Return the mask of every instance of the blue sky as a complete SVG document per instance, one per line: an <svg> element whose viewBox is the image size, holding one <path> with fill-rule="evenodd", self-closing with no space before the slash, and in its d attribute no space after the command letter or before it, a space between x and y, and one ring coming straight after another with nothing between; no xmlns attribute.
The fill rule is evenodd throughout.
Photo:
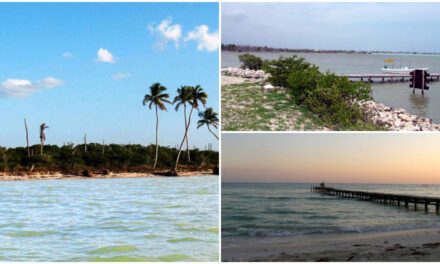
<svg viewBox="0 0 440 264"><path fill-rule="evenodd" d="M230 43L268 46L286 48L337 49L403 51L434 52L440 52L440 37L436 33L440 25L440 3L378 3L370 2L368 3L222 3L222 43Z"/></svg>
<svg viewBox="0 0 440 264"><path fill-rule="evenodd" d="M0 3L0 122L0 146L24 146L26 142L23 118L27 118L31 144L39 144L38 125L44 122L49 126L46 144L81 143L85 132L89 142L128 143L150 144L155 142L155 114L142 105L143 96L149 91L148 87L156 81L168 88L168 92L173 100L179 85L200 85L209 93L208 106L218 111L218 67L219 63L218 38L218 3L31 3ZM173 106L168 106L168 111L159 113L160 125L159 144L173 146L179 144L184 132L183 110L176 112ZM197 111L193 116L194 124L190 130L190 145L202 148L211 142L217 150L217 140L205 128L196 129Z"/></svg>

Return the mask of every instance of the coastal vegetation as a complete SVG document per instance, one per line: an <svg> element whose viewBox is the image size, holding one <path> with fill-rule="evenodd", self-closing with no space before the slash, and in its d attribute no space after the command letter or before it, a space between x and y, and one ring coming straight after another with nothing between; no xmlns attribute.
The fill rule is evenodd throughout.
<svg viewBox="0 0 440 264"><path fill-rule="evenodd" d="M265 91L258 82L253 82L248 79L242 79L238 77L228 76L222 76L222 130L235 131L265 131L276 130L280 131L295 130L323 130L322 122L305 108L294 104L290 98L291 96L286 89L279 89L269 92ZM233 83L227 84L224 82L225 78L238 79L243 83Z"/></svg>
<svg viewBox="0 0 440 264"><path fill-rule="evenodd" d="M149 104L149 109L151 110L153 105L155 106L156 122L156 148L155 159L153 167L153 171L155 169L157 164L159 147L158 144L158 130L159 126L158 109L167 111L167 109L164 103L167 103L172 104L166 99L170 97L169 96L169 95L165 93L166 87L162 86L160 83L156 83L151 86L150 87L150 94L146 94L144 97L143 103L144 107L148 102Z"/></svg>
<svg viewBox="0 0 440 264"><path fill-rule="evenodd" d="M305 53L334 53L357 54L410 54L439 55L439 52L427 52L405 51L397 51L375 50L371 50L367 51L363 50L342 50L320 49L288 48L277 48L265 46L240 45L233 44L221 44L221 51L242 52L282 52Z"/></svg>
<svg viewBox="0 0 440 264"><path fill-rule="evenodd" d="M26 148L22 147L10 148L0 147L0 172L13 173L13 174L20 173L43 172L50 173L58 172L77 175L82 175L85 170L89 170L97 172L103 172L107 170L115 172L144 172L152 170L154 165L156 165L156 170L165 170L173 166L178 153L178 149L169 147L152 145L144 146L137 144L113 144L105 145L94 143L87 143L87 151L85 151L85 144L75 145L72 143L61 146L53 145L48 145L44 146L44 154L40 155L41 145L38 144L30 146L31 156L28 157ZM191 149L190 152L192 158L190 162L186 157L182 157L181 162L181 166L186 170L198 170L213 169L217 166L219 155L217 151L207 150ZM156 153L155 148L159 148L157 163L154 164Z"/></svg>
<svg viewBox="0 0 440 264"><path fill-rule="evenodd" d="M172 174L177 174L177 171L179 163L180 156L185 139L187 139L188 132L189 126L190 128L192 114L194 109L199 109L199 105L201 104L205 107L208 96L207 94L200 85L196 85L195 87L189 87L188 100L188 102L191 106L191 108L188 119L188 123L185 128L185 132L181 143L179 149L174 168L174 171L172 171Z"/></svg>
<svg viewBox="0 0 440 264"><path fill-rule="evenodd" d="M197 124L198 124L197 128L199 128L205 125L206 125L210 133L213 134L216 139L219 140L218 136L211 130L210 126L212 126L217 129L219 120L218 117L218 113L214 111L211 107L209 107L203 112L199 112L199 115L200 119Z"/></svg>
<svg viewBox="0 0 440 264"><path fill-rule="evenodd" d="M160 173L171 176L178 176L177 170L180 164L181 169L186 171L211 170L218 174L218 160L219 156L217 151L212 151L210 147L206 150L190 149L188 131L191 124L191 118L194 110L201 110L200 106L206 107L208 95L200 85L192 86L182 86L177 89L177 94L172 103L166 87L157 82L151 85L148 93L144 96L142 104L155 112L156 138L155 145L144 146L137 144L130 144L126 145L116 144L106 145L104 139L102 144L94 143L87 143L87 134L84 135L84 144L74 146L73 142L63 146L51 145L45 145L46 137L45 130L49 128L44 122L39 126L40 144L30 146L26 118L24 122L26 133L26 148L22 147L8 148L0 147L0 172L10 174L30 174L39 172L48 173L61 173L88 176L94 173L125 172L153 172L157 170ZM185 125L183 137L179 147L159 146L159 110L167 111L166 104L175 105L176 112L183 105ZM211 107L199 112L198 129L205 124L218 141L218 136L212 131L211 127L217 128L218 124L217 114ZM181 157L182 147L187 141L187 157ZM191 107L188 117L186 111L187 105Z"/></svg>
<svg viewBox="0 0 440 264"><path fill-rule="evenodd" d="M223 118L223 130L298 130L321 129L342 130L383 130L384 127L371 122L368 117L368 112L364 105L357 102L372 100L372 93L370 85L360 82L351 82L346 78L330 72L322 73L316 65L312 65L303 58L294 55L290 57L281 57L275 60L262 60L262 69L269 75L266 79L262 77L263 82L253 81L224 85L222 90ZM250 57L254 60L255 55L242 54L242 68L247 68L246 63ZM245 109L243 115L239 114L241 109ZM236 101L239 97L243 97L241 101ZM229 75L229 78L239 77ZM239 89L234 89L238 86L243 86ZM249 117L255 114L255 118Z"/></svg>
<svg viewBox="0 0 440 264"><path fill-rule="evenodd" d="M259 57L248 53L244 54L239 55L239 61L242 63L241 68L246 69L254 70L258 70L262 69L263 64L263 60Z"/></svg>
<svg viewBox="0 0 440 264"><path fill-rule="evenodd" d="M298 105L304 106L312 113L316 115L329 127L335 130L376 130L381 128L369 121L365 107L357 102L364 101L373 99L370 85L362 82L351 82L345 77L337 75L328 71L325 73L320 72L318 67L307 62L303 59L294 55L287 58L280 57L278 60L265 61L263 68L271 76L266 80L275 86L287 88L292 96L292 100Z"/></svg>

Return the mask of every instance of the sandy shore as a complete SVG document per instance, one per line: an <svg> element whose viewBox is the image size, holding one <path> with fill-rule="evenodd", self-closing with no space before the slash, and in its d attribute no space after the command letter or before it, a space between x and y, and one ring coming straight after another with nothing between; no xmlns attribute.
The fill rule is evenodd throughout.
<svg viewBox="0 0 440 264"><path fill-rule="evenodd" d="M236 238L222 237L222 261L336 261L340 262L353 261L440 261L440 230L436 229L425 229L419 230L384 232L378 233L313 235L284 238Z"/></svg>
<svg viewBox="0 0 440 264"><path fill-rule="evenodd" d="M104 175L98 174L93 177L88 177L58 173L52 174L42 174L26 175L22 176L18 175L0 175L0 181L16 181L39 180L48 180L71 179L88 179L95 178L99 179L110 178L142 178L165 177L170 177L168 176L164 176L165 171L158 171L160 172L150 173L152 172L144 173L129 172L125 173L112 173L108 175ZM179 173L178 177L201 176L213 176L212 171L183 171Z"/></svg>

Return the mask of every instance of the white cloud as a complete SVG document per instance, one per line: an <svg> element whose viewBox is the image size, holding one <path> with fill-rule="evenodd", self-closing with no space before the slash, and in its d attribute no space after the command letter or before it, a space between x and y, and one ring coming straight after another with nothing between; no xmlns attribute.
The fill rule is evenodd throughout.
<svg viewBox="0 0 440 264"><path fill-rule="evenodd" d="M113 74L112 77L114 80L122 80L127 78L131 76L131 74L129 73L116 73L118 74Z"/></svg>
<svg viewBox="0 0 440 264"><path fill-rule="evenodd" d="M52 88L63 85L65 83L62 80L56 79L52 77L47 77L41 80L36 82L37 86L46 88Z"/></svg>
<svg viewBox="0 0 440 264"><path fill-rule="evenodd" d="M72 53L68 52L64 52L62 56L65 58L73 58L74 56Z"/></svg>
<svg viewBox="0 0 440 264"><path fill-rule="evenodd" d="M22 98L30 95L34 92L41 91L45 88L52 88L63 85L65 83L61 80L59 80L52 77L48 77L33 83L29 80L15 79L8 79L0 84L0 96L5 97L11 97Z"/></svg>
<svg viewBox="0 0 440 264"><path fill-rule="evenodd" d="M185 40L186 41L194 40L198 42L198 50L214 51L218 49L219 45L219 33L220 32L216 31L212 33L209 33L209 27L205 25L199 25L201 26L196 26L193 31L189 32Z"/></svg>
<svg viewBox="0 0 440 264"><path fill-rule="evenodd" d="M115 63L115 59L113 55L106 49L102 48L100 48L97 53L98 59L97 57L97 61L108 63Z"/></svg>
<svg viewBox="0 0 440 264"><path fill-rule="evenodd" d="M179 42L182 36L182 25L178 24L171 25L172 21L171 19L164 19L166 20L162 20L160 24L155 28L151 24L147 26L147 27L152 34L156 33L156 32L160 35L160 40L156 43L160 48L164 48L169 41L175 42L174 43L175 47L177 48L179 44Z"/></svg>

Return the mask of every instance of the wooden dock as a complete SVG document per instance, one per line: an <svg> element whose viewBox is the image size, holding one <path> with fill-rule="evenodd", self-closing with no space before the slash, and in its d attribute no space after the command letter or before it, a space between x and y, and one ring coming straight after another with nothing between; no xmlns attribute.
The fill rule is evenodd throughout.
<svg viewBox="0 0 440 264"><path fill-rule="evenodd" d="M411 205L417 210L418 205L424 206L425 211L428 212L430 205L435 207L436 213L439 214L440 206L440 198L432 197L410 195L392 194L361 191L357 191L347 190L325 187L311 187L311 191L328 195L333 196L337 196L345 198L352 198L364 201L376 202L377 203L394 205L401 206L405 206L407 208Z"/></svg>
<svg viewBox="0 0 440 264"><path fill-rule="evenodd" d="M343 76L347 77L350 81L358 81L367 83L378 82L384 83L387 82L405 82L410 81L411 75L409 74L343 74L339 76ZM430 77L427 77L429 81L439 81L440 79L440 73L430 73Z"/></svg>

